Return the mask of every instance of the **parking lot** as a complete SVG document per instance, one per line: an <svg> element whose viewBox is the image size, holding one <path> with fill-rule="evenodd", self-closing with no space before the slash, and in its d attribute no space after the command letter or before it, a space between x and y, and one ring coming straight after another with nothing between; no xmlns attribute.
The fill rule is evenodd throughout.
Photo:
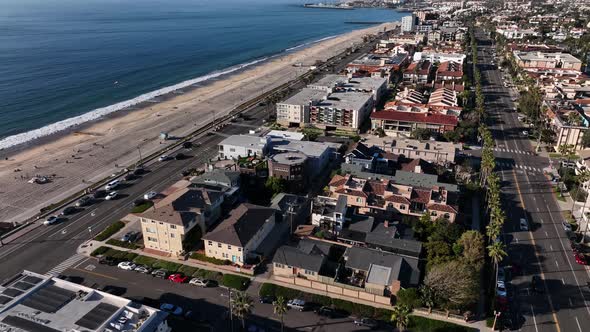
<svg viewBox="0 0 590 332"><path fill-rule="evenodd" d="M156 278L149 275L119 269L115 266L100 265L96 259L89 258L63 272L63 275L72 277L72 281L96 288L102 288L106 286L111 289L119 295L154 306L161 303L169 303L182 307L185 312L189 310L196 312L198 318L203 322L189 322L183 319L173 319L172 324L181 324L183 330L189 327L197 331L230 331L228 315L229 291L222 287L203 288L190 285L173 283L167 280ZM285 325L285 331L365 331L370 329L363 327L357 327L353 322L353 318L347 317L332 319L320 316L310 311L300 312L291 308L284 317ZM258 329L250 328L255 331L280 331L280 322L278 316L274 315L272 305L259 303L258 295L252 295L254 302L254 309L247 322L247 327L255 325ZM234 322L236 332L241 322L235 318ZM391 331L391 328L382 328L375 331Z"/></svg>

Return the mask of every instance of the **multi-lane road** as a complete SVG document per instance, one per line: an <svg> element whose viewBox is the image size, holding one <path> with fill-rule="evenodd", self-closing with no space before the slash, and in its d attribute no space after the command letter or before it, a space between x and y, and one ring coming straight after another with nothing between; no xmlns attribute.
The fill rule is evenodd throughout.
<svg viewBox="0 0 590 332"><path fill-rule="evenodd" d="M524 319L520 328L523 331L557 331L564 332L587 331L590 324L590 289L586 286L590 279L590 275L586 267L576 263L569 242L562 225L564 219L554 196L550 182L543 173L543 169L549 166L550 159L535 154L533 144L522 132L526 128L519 122L517 113L511 111L514 107L509 90L503 86L502 73L492 63L493 42L480 31L477 35L479 42L478 52L479 65L482 75L483 89L486 99L486 109L490 116L488 124L492 132L496 143L495 154L502 181L503 204L507 213L507 220L504 230L504 238L509 256L506 260L521 266L522 271L512 276L510 283L511 306L513 311ZM538 275L543 281L542 292L533 292L531 288L531 278ZM519 226L519 222L522 217L529 223L529 231L522 231Z"/></svg>

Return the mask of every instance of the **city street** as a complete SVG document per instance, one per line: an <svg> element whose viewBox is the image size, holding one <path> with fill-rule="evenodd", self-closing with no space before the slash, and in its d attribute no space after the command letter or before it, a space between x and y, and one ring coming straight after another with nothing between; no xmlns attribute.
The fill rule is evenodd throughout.
<svg viewBox="0 0 590 332"><path fill-rule="evenodd" d="M512 276L510 292L512 310L525 319L521 331L585 331L590 324L590 289L586 286L590 279L588 268L576 263L562 224L564 219L554 196L550 182L543 173L543 168L549 167L550 159L536 155L530 141L522 131L526 129L519 121L508 89L503 86L502 73L491 63L493 47L491 40L480 31L477 35L479 42L479 67L481 71L483 91L486 98L486 110L490 117L488 124L496 142L495 154L497 163L497 169L501 175L503 200L507 217L507 221L504 228L504 238L509 256L505 261L521 266L521 272ZM543 292L533 292L530 287L532 276L539 276L543 281ZM528 222L529 231L521 230L519 224L521 217Z"/></svg>

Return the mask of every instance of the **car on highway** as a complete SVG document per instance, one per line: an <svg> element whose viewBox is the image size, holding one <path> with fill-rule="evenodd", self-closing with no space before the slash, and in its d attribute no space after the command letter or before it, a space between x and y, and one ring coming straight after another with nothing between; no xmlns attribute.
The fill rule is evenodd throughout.
<svg viewBox="0 0 590 332"><path fill-rule="evenodd" d="M291 309L295 309L301 311L303 311L307 309L307 304L304 300L298 299L292 299L287 302L287 307Z"/></svg>
<svg viewBox="0 0 590 332"><path fill-rule="evenodd" d="M354 324L357 326L367 327L371 328L375 328L378 327L378 321L375 320L370 318L362 317L363 318L358 318L354 320Z"/></svg>
<svg viewBox="0 0 590 332"><path fill-rule="evenodd" d="M167 155L161 155L158 159L158 161L162 162L165 161L169 160L171 158Z"/></svg>
<svg viewBox="0 0 590 332"><path fill-rule="evenodd" d="M527 222L524 218L520 218L519 226L521 231L528 231L529 229L528 223Z"/></svg>
<svg viewBox="0 0 590 332"><path fill-rule="evenodd" d="M212 280L206 279L196 278L192 278L189 282L189 284L196 286L203 287L212 287L216 286L216 282Z"/></svg>
<svg viewBox="0 0 590 332"><path fill-rule="evenodd" d="M123 179L126 181L131 181L137 178L136 177L133 173L129 173L125 175Z"/></svg>
<svg viewBox="0 0 590 332"><path fill-rule="evenodd" d="M77 213L79 211L76 207L72 206L67 206L61 213L61 215L71 215Z"/></svg>
<svg viewBox="0 0 590 332"><path fill-rule="evenodd" d="M75 204L78 207L82 207L91 204L92 200L92 198L88 196L84 196L80 198Z"/></svg>
<svg viewBox="0 0 590 332"><path fill-rule="evenodd" d="M112 191L107 194L107 196L105 196L105 200L114 200L117 196L118 198L118 192L116 191Z"/></svg>
<svg viewBox="0 0 590 332"><path fill-rule="evenodd" d="M151 191L144 194L143 198L147 200L150 200L154 198L158 195L158 193L154 191Z"/></svg>
<svg viewBox="0 0 590 332"><path fill-rule="evenodd" d="M142 167L137 167L133 170L132 174L136 176L141 175L145 173L145 169Z"/></svg>
<svg viewBox="0 0 590 332"><path fill-rule="evenodd" d="M582 265L588 265L587 261L584 255L579 253L575 253L574 256L576 263Z"/></svg>
<svg viewBox="0 0 590 332"><path fill-rule="evenodd" d="M167 279L172 282L177 283L185 283L187 282L189 278L188 277L184 275L179 273L174 273L176 274L171 274Z"/></svg>
<svg viewBox="0 0 590 332"><path fill-rule="evenodd" d="M184 310L183 309L182 307L178 306L168 303L162 303L160 306L160 310L167 312L176 316L180 316L182 315Z"/></svg>
<svg viewBox="0 0 590 332"><path fill-rule="evenodd" d="M565 222L562 222L563 229L566 231L570 231L571 233L572 229L572 225L570 223L563 221Z"/></svg>
<svg viewBox="0 0 590 332"><path fill-rule="evenodd" d="M498 281L497 284L496 290L496 294L501 297L507 297L507 291L505 283L501 281Z"/></svg>
<svg viewBox="0 0 590 332"><path fill-rule="evenodd" d="M165 279L168 277L168 271L163 269L159 269L152 271L151 274L154 277Z"/></svg>
<svg viewBox="0 0 590 332"><path fill-rule="evenodd" d="M114 180L110 182L104 187L106 191L111 191L119 186L121 182L120 180Z"/></svg>
<svg viewBox="0 0 590 332"><path fill-rule="evenodd" d="M186 149L191 149L193 145L192 142L188 141L186 143L185 141L182 145L183 148Z"/></svg>
<svg viewBox="0 0 590 332"><path fill-rule="evenodd" d="M135 269L137 265L129 261L125 261L118 264L117 267L121 269L131 271Z"/></svg>
<svg viewBox="0 0 590 332"><path fill-rule="evenodd" d="M92 193L92 198L96 199L105 197L107 195L107 191L103 190L97 190Z"/></svg>
<svg viewBox="0 0 590 332"><path fill-rule="evenodd" d="M53 215L49 217L42 223L45 225L52 225L58 222L60 217Z"/></svg>
<svg viewBox="0 0 590 332"><path fill-rule="evenodd" d="M145 274L150 274L152 270L147 266L143 265L139 265L135 267L134 271L137 272Z"/></svg>
<svg viewBox="0 0 590 332"><path fill-rule="evenodd" d="M186 158L187 156L185 154L181 153L177 153L174 157L174 159L178 160L182 160Z"/></svg>

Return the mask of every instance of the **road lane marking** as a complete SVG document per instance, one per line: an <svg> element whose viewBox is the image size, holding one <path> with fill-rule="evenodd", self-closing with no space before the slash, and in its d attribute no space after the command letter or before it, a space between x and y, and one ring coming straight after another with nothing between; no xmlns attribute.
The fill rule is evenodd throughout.
<svg viewBox="0 0 590 332"><path fill-rule="evenodd" d="M573 303L571 297L568 297L568 300L570 307L573 307Z"/></svg>
<svg viewBox="0 0 590 332"><path fill-rule="evenodd" d="M72 268L72 270L74 270L89 274L90 274L101 277L106 278L113 280L118 280L120 279L104 274L95 272L82 269L76 268Z"/></svg>
<svg viewBox="0 0 590 332"><path fill-rule="evenodd" d="M575 316L575 319L580 332L583 332L583 330L582 330L579 322L577 316Z"/></svg>
<svg viewBox="0 0 590 332"><path fill-rule="evenodd" d="M553 248L551 244L550 246L550 250L553 251Z"/></svg>
<svg viewBox="0 0 590 332"><path fill-rule="evenodd" d="M538 332L538 328L535 315L534 309L532 304L530 305L532 314L533 322L535 327L535 331ZM558 329L559 331L559 327L557 324Z"/></svg>
<svg viewBox="0 0 590 332"><path fill-rule="evenodd" d="M555 263L558 268L559 268L559 265L556 259L555 262Z"/></svg>

